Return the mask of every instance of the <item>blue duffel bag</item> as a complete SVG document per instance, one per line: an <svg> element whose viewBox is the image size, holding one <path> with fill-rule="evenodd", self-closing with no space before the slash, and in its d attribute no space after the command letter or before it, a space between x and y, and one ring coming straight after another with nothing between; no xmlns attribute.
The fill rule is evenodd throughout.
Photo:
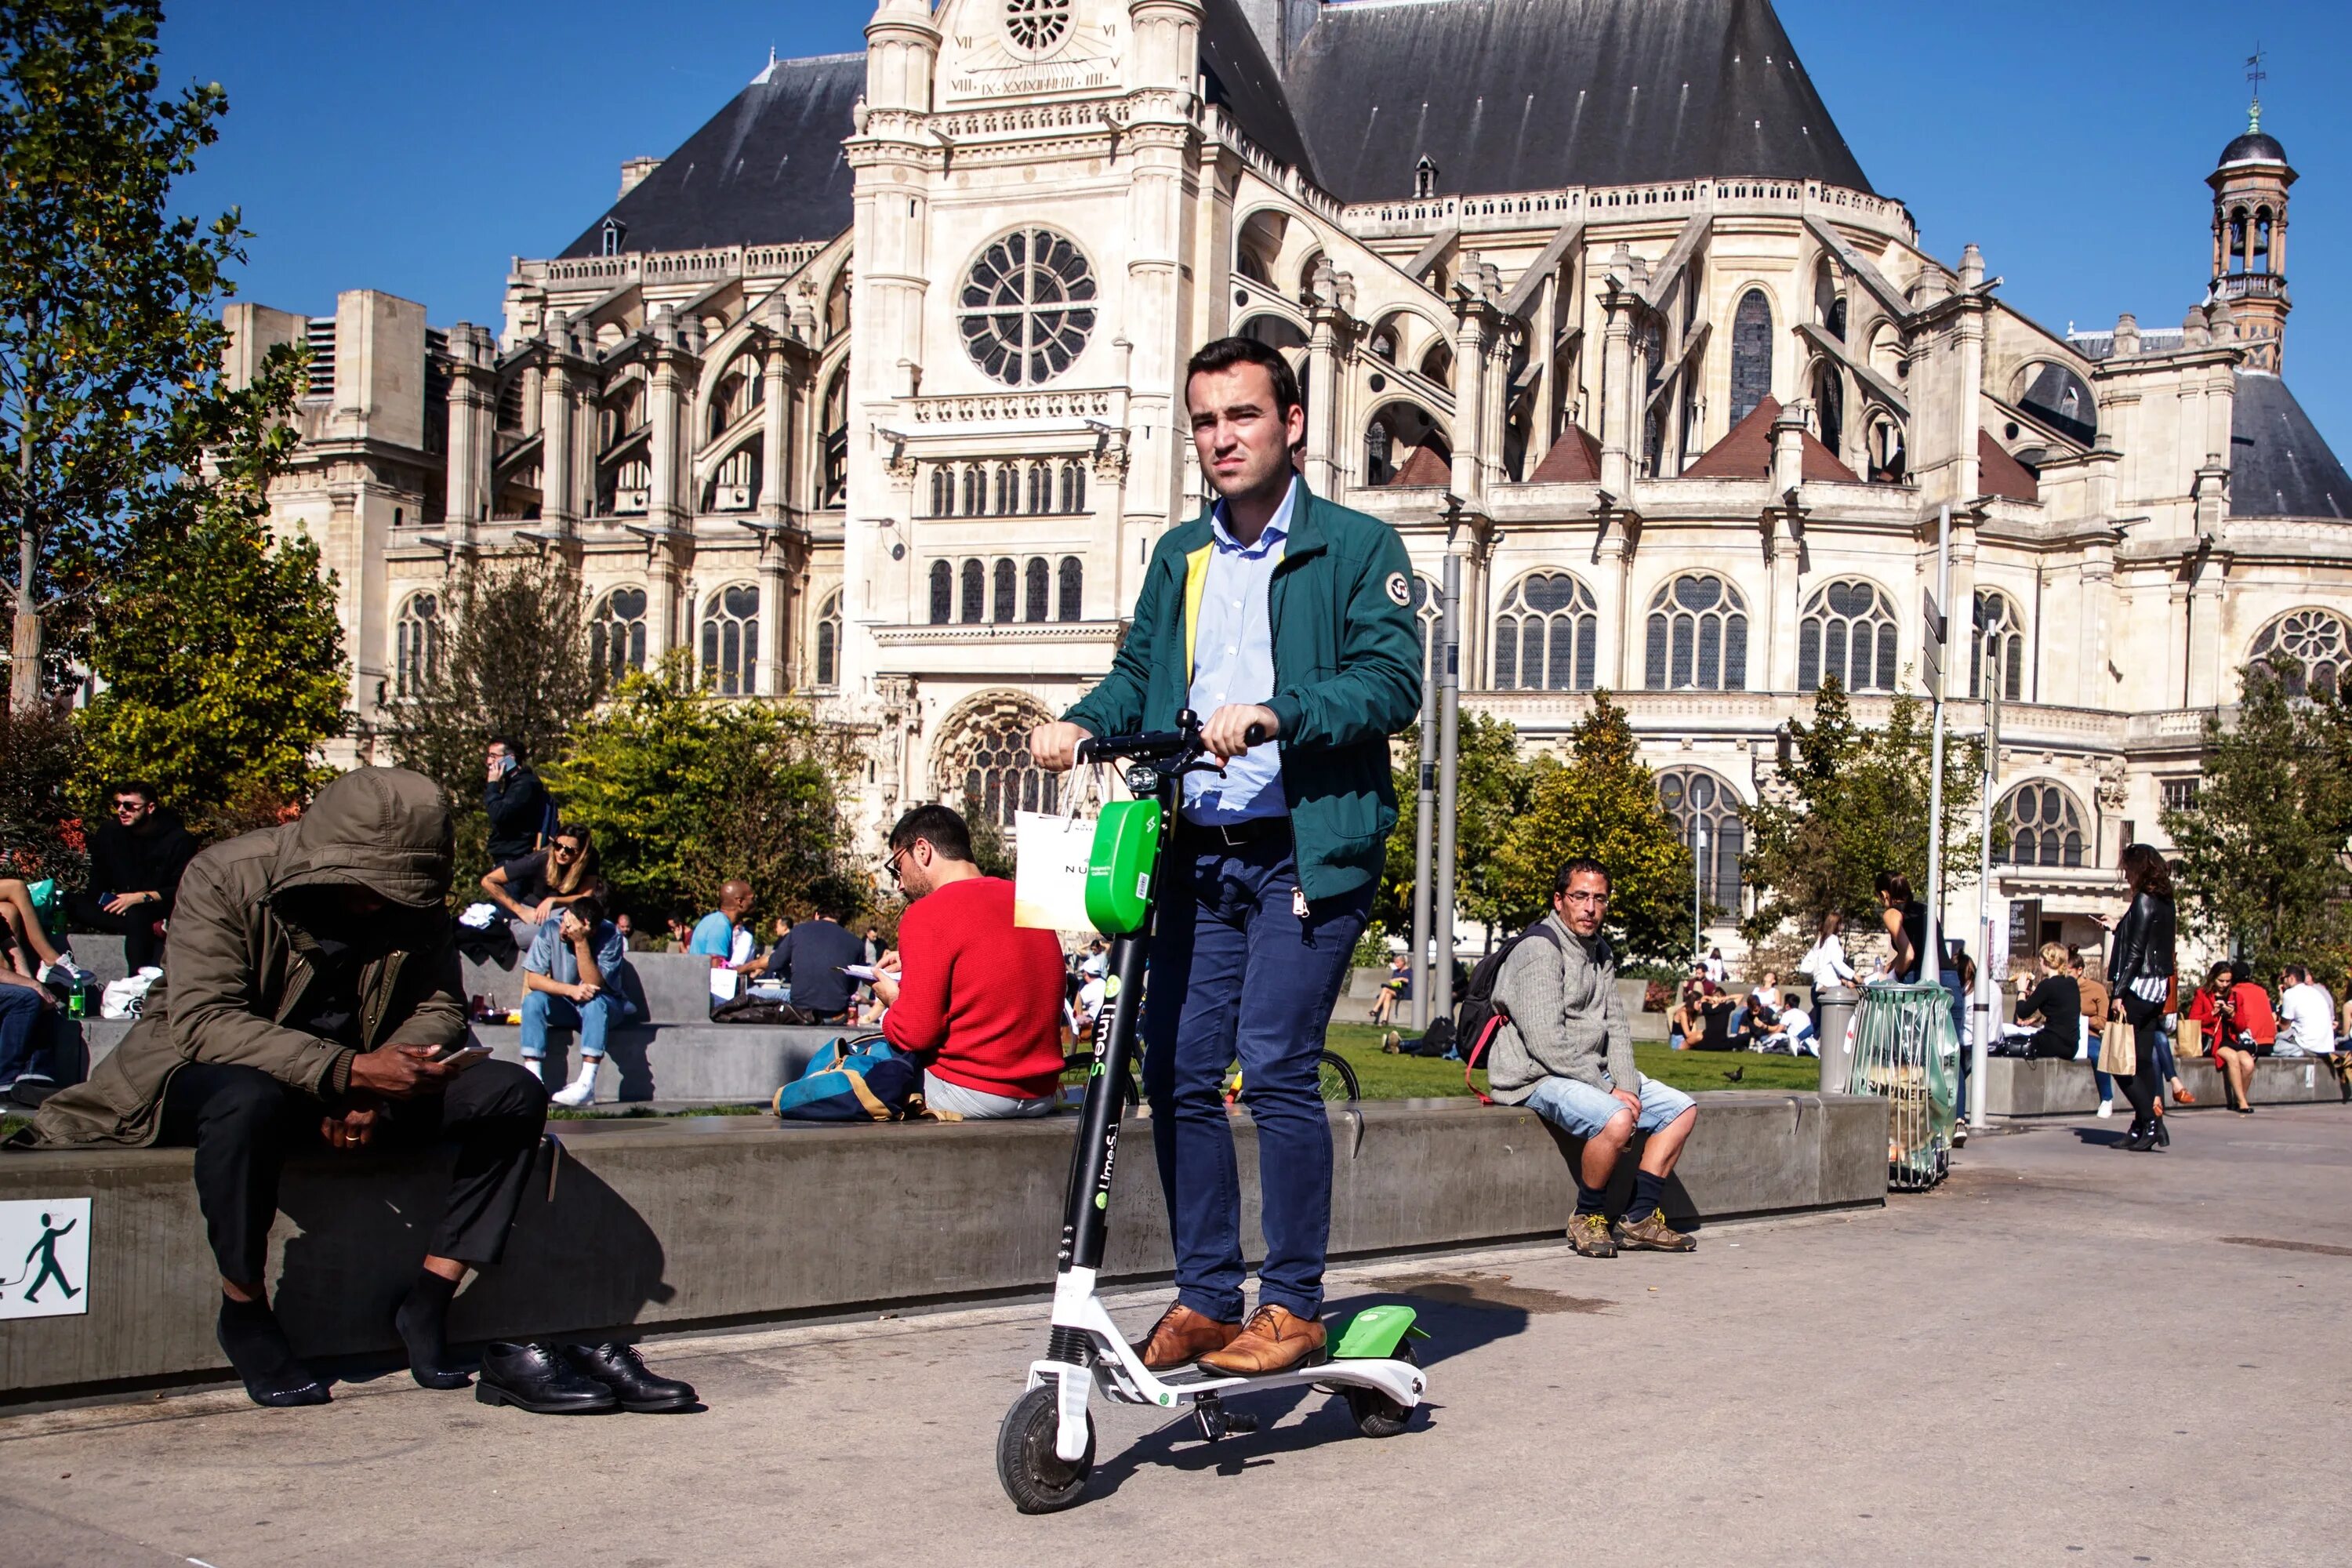
<svg viewBox="0 0 2352 1568"><path fill-rule="evenodd" d="M835 1121L888 1121L905 1119L921 1086L921 1068L912 1057L900 1053L877 1034L837 1038L818 1051L798 1078L778 1089L771 1108L782 1119Z"/></svg>

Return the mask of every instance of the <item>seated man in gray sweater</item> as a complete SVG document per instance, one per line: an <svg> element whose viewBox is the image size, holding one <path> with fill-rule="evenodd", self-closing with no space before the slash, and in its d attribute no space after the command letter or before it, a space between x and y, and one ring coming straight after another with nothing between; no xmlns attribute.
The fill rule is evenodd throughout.
<svg viewBox="0 0 2352 1568"><path fill-rule="evenodd" d="M1696 1241L1668 1226L1658 1207L1660 1195L1696 1121L1696 1106L1687 1094L1642 1076L1634 1066L1630 1023L1616 989L1616 956L1601 929L1607 916L1612 880L1599 862L1579 857L1565 863L1556 881L1552 911L1506 958L1495 983L1494 1002L1507 1016L1488 1052L1489 1092L1498 1102L1526 1105L1569 1134L1585 1140L1577 1171L1578 1202L1567 1235L1579 1254L1612 1258L1621 1248L1683 1252L1696 1250ZM1604 1194L1637 1128L1649 1134L1638 1167L1633 1202L1613 1227L1604 1215Z"/></svg>

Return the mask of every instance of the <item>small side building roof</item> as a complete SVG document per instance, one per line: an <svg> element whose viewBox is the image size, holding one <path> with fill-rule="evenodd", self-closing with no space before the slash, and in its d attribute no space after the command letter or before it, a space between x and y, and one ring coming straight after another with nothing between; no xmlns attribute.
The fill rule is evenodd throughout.
<svg viewBox="0 0 2352 1568"><path fill-rule="evenodd" d="M1731 427L1725 437L1682 473L1685 478L1730 479L1769 479L1773 447L1772 426L1781 414L1782 405L1768 395L1750 414ZM1802 437L1801 477L1808 481L1859 483L1861 479L1809 430Z"/></svg>
<svg viewBox="0 0 2352 1568"><path fill-rule="evenodd" d="M2242 370L2236 374L2231 443L2231 516L2248 518L2352 518L2352 479L2282 379L2265 373Z"/></svg>

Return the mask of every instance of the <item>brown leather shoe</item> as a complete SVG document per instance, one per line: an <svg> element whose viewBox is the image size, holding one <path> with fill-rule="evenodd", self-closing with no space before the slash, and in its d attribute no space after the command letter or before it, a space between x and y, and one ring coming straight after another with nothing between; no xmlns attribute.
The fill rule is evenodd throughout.
<svg viewBox="0 0 2352 1568"><path fill-rule="evenodd" d="M1157 1373L1186 1366L1205 1353L1224 1349L1243 1332L1242 1325L1216 1321L1179 1302L1171 1305L1143 1339L1133 1347L1147 1369Z"/></svg>
<svg viewBox="0 0 2352 1568"><path fill-rule="evenodd" d="M1243 1331L1222 1350L1197 1358L1202 1370L1234 1376L1257 1376L1281 1372L1295 1366L1318 1364L1324 1358L1327 1332L1320 1321L1300 1319L1280 1306L1262 1306L1252 1315Z"/></svg>

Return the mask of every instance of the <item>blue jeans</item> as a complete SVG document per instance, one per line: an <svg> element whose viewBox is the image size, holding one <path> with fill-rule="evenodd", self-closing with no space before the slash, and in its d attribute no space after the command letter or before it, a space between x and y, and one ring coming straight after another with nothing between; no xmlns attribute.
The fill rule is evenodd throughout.
<svg viewBox="0 0 2352 1568"><path fill-rule="evenodd" d="M0 984L0 1087L11 1086L24 1071L44 1068L49 1055L43 994L31 988L16 984Z"/></svg>
<svg viewBox="0 0 2352 1568"><path fill-rule="evenodd" d="M1294 911L1298 875L1286 837L1227 847L1184 826L1169 856L1150 957L1144 1024L1144 1089L1152 1107L1155 1153L1171 1218L1179 1301L1222 1322L1243 1318L1244 1269L1240 1237L1241 1196L1235 1152L1221 1082L1237 1056L1243 1071L1243 1098L1258 1132L1265 1258L1260 1273L1259 1305L1279 1305L1305 1319L1318 1316L1330 1212L1332 1138L1318 1087L1318 1053L1370 902L1370 887L1309 905L1304 919Z"/></svg>
<svg viewBox="0 0 2352 1568"><path fill-rule="evenodd" d="M520 1010L520 1055L527 1060L539 1060L546 1055L548 1029L554 1026L577 1029L582 1055L586 1058L602 1058L605 1053L605 1037L614 1017L628 1016L630 1005L604 991L583 1005L541 990L527 991Z"/></svg>

